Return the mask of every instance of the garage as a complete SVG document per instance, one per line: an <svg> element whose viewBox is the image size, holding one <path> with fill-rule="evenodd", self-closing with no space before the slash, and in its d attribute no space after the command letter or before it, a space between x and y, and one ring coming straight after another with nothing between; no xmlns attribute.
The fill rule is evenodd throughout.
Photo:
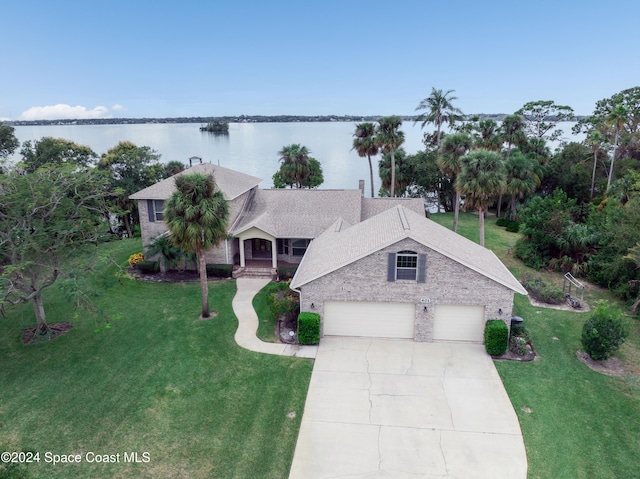
<svg viewBox="0 0 640 479"><path fill-rule="evenodd" d="M324 305L323 326L323 332L325 336L345 336L414 339L415 305L411 303L367 302L354 302L326 301Z"/></svg>
<svg viewBox="0 0 640 479"><path fill-rule="evenodd" d="M484 330L484 306L466 305L450 305L440 304L435 307L435 313L433 331L433 341L440 341L479 342L483 342Z"/></svg>

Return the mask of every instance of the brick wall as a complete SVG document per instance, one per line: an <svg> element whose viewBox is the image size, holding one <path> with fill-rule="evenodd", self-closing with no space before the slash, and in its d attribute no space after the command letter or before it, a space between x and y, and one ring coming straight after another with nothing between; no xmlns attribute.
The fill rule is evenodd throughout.
<svg viewBox="0 0 640 479"><path fill-rule="evenodd" d="M301 287L301 311L315 311L323 316L324 300L351 301L399 302L410 302L415 304L416 316L414 332L416 341L432 341L434 311L438 304L450 304L481 305L485 306L485 321L489 319L503 319L509 327L513 304L513 292L508 288L425 246L410 239L405 239L305 285ZM420 253L425 253L427 257L426 282L404 281L387 282L388 253L401 251L410 250ZM314 303L315 308L311 310L310 303ZM428 311L423 312L426 304Z"/></svg>

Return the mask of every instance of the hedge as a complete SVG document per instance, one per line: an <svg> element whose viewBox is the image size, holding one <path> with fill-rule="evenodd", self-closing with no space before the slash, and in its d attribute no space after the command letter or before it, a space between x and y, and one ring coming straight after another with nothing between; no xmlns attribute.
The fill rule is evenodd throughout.
<svg viewBox="0 0 640 479"><path fill-rule="evenodd" d="M297 269L297 266L293 267L278 267L277 270L276 269L279 280L285 280L293 278Z"/></svg>
<svg viewBox="0 0 640 479"><path fill-rule="evenodd" d="M215 277L228 278L232 276L233 265L229 264L206 264L207 275L210 276Z"/></svg>
<svg viewBox="0 0 640 479"><path fill-rule="evenodd" d="M298 317L298 321L297 325L298 329L298 342L301 344L318 344L320 339L320 317L318 313L305 312L301 312Z"/></svg>
<svg viewBox="0 0 640 479"><path fill-rule="evenodd" d="M504 354L506 351L508 346L509 330L506 324L501 320L488 320L485 326L484 335L485 346L487 353L493 356L498 356Z"/></svg>
<svg viewBox="0 0 640 479"><path fill-rule="evenodd" d="M159 270L159 265L157 261L141 260L143 261L139 261L135 264L135 268L139 270L144 273L157 273Z"/></svg>

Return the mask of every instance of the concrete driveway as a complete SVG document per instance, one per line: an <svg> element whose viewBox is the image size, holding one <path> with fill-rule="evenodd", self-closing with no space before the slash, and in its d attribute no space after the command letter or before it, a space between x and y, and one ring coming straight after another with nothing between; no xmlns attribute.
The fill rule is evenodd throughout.
<svg viewBox="0 0 640 479"><path fill-rule="evenodd" d="M411 341L376 339L322 338L315 363L289 479L360 478L434 478L525 479L527 474L526 453L517 417L491 359L482 345L443 343L418 343Z"/></svg>

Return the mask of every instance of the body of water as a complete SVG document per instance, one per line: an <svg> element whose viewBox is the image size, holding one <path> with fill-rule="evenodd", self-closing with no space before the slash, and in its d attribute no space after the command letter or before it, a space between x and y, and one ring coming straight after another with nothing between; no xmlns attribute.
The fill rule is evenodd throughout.
<svg viewBox="0 0 640 479"><path fill-rule="evenodd" d="M365 191L369 192L369 171L367 159L359 157L352 147L356 122L296 122L292 123L230 123L228 136L199 131L200 124L73 125L15 126L15 134L21 143L28 140L38 140L46 136L71 140L79 144L90 146L99 156L122 141L130 141L139 146L148 146L161 155L161 162L167 162L177 160L188 164L188 158L194 156L202 157L203 161L216 164L264 179L260 187L267 188L272 186L272 176L279 168L278 152L284 146L294 143L299 143L307 147L322 166L324 178L321 188L332 189L357 189L359 179L365 180ZM428 127L423 130L412 122L404 122L400 129L405 133L404 148L409 155L425 148L422 142L424 132L432 132L433 128ZM376 168L380 156L371 158L374 165L374 188L376 195L381 183ZM562 126L565 136L569 136L572 122ZM17 161L21 157L17 153L13 159Z"/></svg>

